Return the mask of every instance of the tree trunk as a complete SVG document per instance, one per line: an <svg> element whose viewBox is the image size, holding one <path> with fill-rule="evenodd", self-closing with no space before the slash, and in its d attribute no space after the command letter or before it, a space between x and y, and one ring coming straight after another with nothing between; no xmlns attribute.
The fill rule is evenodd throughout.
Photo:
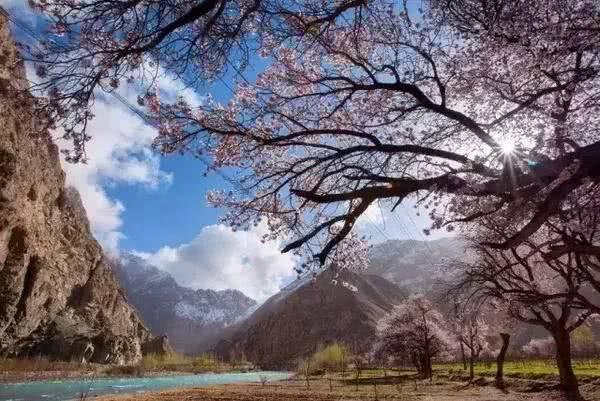
<svg viewBox="0 0 600 401"><path fill-rule="evenodd" d="M432 379L432 368L431 359L429 355L425 354L421 356L420 368L421 366L421 375L423 379L428 379L426 378Z"/></svg>
<svg viewBox="0 0 600 401"><path fill-rule="evenodd" d="M578 381L575 375L572 367L571 354L570 334L563 326L555 329L553 335L556 345L556 359L559 372L561 390L566 393L568 400L582 400L578 387Z"/></svg>
<svg viewBox="0 0 600 401"><path fill-rule="evenodd" d="M496 381L496 385L499 389L504 387L503 374L503 368L506 355L509 345L510 339L510 335L507 333L499 333L502 340L502 346L496 360L497 364Z"/></svg>
<svg viewBox="0 0 600 401"><path fill-rule="evenodd" d="M433 380L433 373L432 360L430 356L428 359L428 371L430 382L434 381Z"/></svg>
<svg viewBox="0 0 600 401"><path fill-rule="evenodd" d="M469 361L469 375L470 381L473 381L474 379L474 359L475 359L472 351L471 350Z"/></svg>
<svg viewBox="0 0 600 401"><path fill-rule="evenodd" d="M463 370L467 371L467 359L466 357L464 347L464 345L461 341L460 346L461 354L463 365Z"/></svg>

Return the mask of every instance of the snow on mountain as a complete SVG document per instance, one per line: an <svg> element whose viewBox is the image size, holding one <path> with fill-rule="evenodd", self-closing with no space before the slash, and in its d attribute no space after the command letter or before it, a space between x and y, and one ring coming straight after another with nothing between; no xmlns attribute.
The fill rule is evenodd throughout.
<svg viewBox="0 0 600 401"><path fill-rule="evenodd" d="M224 309L216 308L211 308L207 310L206 308L195 305L185 301L181 301L176 304L174 308L176 315L180 317L205 323L225 322L227 313ZM199 303L203 306L208 304L207 300L203 299Z"/></svg>
<svg viewBox="0 0 600 401"><path fill-rule="evenodd" d="M389 240L373 246L368 254L370 260L368 273L379 275L404 288L410 288L412 292L427 289L435 279L438 268L448 261L459 258L465 255L465 243L459 238L443 238L432 241L402 240Z"/></svg>
<svg viewBox="0 0 600 401"><path fill-rule="evenodd" d="M172 346L180 352L194 352L208 350L217 340L221 331L249 313L256 306L256 302L237 290L228 290L218 291L201 289L197 290L180 286L170 274L157 268L141 258L131 254L123 254L116 264L115 271L130 302L137 308L145 322L154 334L166 334Z"/></svg>

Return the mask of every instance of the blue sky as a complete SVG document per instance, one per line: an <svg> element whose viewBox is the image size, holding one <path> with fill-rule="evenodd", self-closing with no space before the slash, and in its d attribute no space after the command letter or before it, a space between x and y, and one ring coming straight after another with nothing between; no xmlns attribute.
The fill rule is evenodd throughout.
<svg viewBox="0 0 600 401"><path fill-rule="evenodd" d="M236 288L259 300L263 300L293 278L293 257L277 252L282 243L260 244L261 227L249 233L235 233L223 226L218 225L218 217L222 211L208 206L205 199L206 192L212 189L229 188L230 184L214 172L204 177L205 165L190 156L174 156L162 157L152 152L149 146L156 131L111 96L97 102L95 112L97 116L90 127L93 138L88 147L90 162L86 165L63 164L67 174L67 184L76 187L81 194L94 234L107 251L113 254L125 251L134 251L170 273L182 284L197 288L211 288L215 289ZM421 231L427 224L427 219L416 215L411 207L401 207L394 215L389 211L373 207L361 221L360 229L376 242L394 238L407 239L424 239ZM218 81L199 92L195 92L166 76L160 86L162 92L169 96L181 95L196 103L209 93L217 100L226 101L230 95L230 88L235 86L235 75L224 77L227 86ZM0 0L0 4L21 21L34 28L39 21L28 8L25 0ZM265 66L266 60L254 57L251 66L244 74L250 81ZM133 89L123 88L119 93L135 105L136 94ZM21 40L30 40L17 29L12 32ZM68 147L66 142L58 145Z"/></svg>

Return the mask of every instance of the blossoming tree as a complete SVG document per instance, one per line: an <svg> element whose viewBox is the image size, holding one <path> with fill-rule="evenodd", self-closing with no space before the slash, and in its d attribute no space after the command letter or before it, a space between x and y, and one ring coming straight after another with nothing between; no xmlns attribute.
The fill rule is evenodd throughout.
<svg viewBox="0 0 600 401"><path fill-rule="evenodd" d="M424 378L432 378L432 359L443 355L450 346L450 338L449 333L446 329L447 324L442 316L427 299L421 296L416 296L395 307L378 325L378 341L375 347L375 353L391 355L397 360L410 361Z"/></svg>
<svg viewBox="0 0 600 401"><path fill-rule="evenodd" d="M486 320L487 316L484 318L480 312L479 308L470 308L470 310L465 310L452 322L453 332L460 345L467 352L469 367L469 376L470 380L474 380L474 366L483 351L489 349L488 338L490 334L488 324Z"/></svg>
<svg viewBox="0 0 600 401"><path fill-rule="evenodd" d="M410 197L431 205L434 229L512 209L519 209L522 221L505 241L489 245L505 249L520 243L537 230L573 190L595 186L600 173L599 112L598 3L590 0L512 2L507 0L428 0L418 12L391 0L333 2L324 7L322 2L250 1L151 1L137 2L49 0L30 1L52 19L52 34L44 51L31 53L43 81L37 87L48 94L46 110L76 144L72 160L82 159L91 105L97 90L113 91L123 80L151 82L156 75L165 70L193 83L216 76L231 65L230 56L234 53L241 69L254 49L271 58L271 63L254 84L239 83L233 100L226 106L210 102L194 110L183 100L152 110L162 126L155 145L164 152L180 151L209 153L217 166L241 167L240 191L213 196L214 201L234 211L226 220L241 227L267 217L275 232L284 232L291 240L285 251L307 246L322 264L340 242L350 237L357 218L375 201L389 202L391 208ZM586 250L598 254L595 244Z"/></svg>
<svg viewBox="0 0 600 401"><path fill-rule="evenodd" d="M596 312L593 306L594 291L581 273L573 255L564 255L560 258L550 259L544 257L544 250L550 236L547 232L537 234L519 246L506 250L495 250L478 244L473 247L478 257L473 263L458 263L454 268L456 279L452 289L470 304L477 305L487 302L493 302L505 308L510 316L520 321L542 327L548 331L555 343L555 354L562 389L573 399L579 399L578 383L572 367L570 334ZM549 227L544 227L543 231L547 231ZM486 227L493 229L493 224Z"/></svg>
<svg viewBox="0 0 600 401"><path fill-rule="evenodd" d="M430 208L434 228L447 227L510 211L518 220L505 240L487 246L505 249L521 244L559 210L572 191L595 189L600 175L600 106L598 3L592 0L536 0L521 2L502 0L427 0L419 11L393 0L321 2L317 1L288 2L284 0L116 1L32 0L52 19L54 36L47 43L47 51L32 55L44 80L37 88L48 93L47 111L75 143L74 161L82 158L91 103L97 90L111 91L124 79L143 83L141 95L147 95L154 120L161 126L155 146L166 153L180 151L211 156L216 167L239 168L239 184L234 191L213 194L210 200L231 210L224 220L241 229L266 218L274 235L284 235L289 241L284 251L305 250L308 262L326 263L344 241L361 241L352 234L357 219L374 202L387 203L391 209L409 198ZM147 87L162 68L193 84L214 77L229 67L241 70L254 50L268 57L269 65L252 84L240 80L231 101L224 105L209 101L195 109L184 100L162 105ZM597 244L574 244L589 254L600 254Z"/></svg>

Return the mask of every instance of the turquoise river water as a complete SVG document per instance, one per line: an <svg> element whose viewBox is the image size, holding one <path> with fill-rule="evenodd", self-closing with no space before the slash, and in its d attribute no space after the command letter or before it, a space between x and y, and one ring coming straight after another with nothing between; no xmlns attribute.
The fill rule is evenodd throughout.
<svg viewBox="0 0 600 401"><path fill-rule="evenodd" d="M260 381L259 375L267 376L269 381L283 380L291 376L287 372L252 372L246 373L210 374L165 376L151 377L105 378L73 380L34 381L19 383L0 383L0 401L64 401L77 399L83 393L87 393L88 397L100 395L113 394L136 393L168 389L190 387L199 387L218 384L225 384Z"/></svg>

